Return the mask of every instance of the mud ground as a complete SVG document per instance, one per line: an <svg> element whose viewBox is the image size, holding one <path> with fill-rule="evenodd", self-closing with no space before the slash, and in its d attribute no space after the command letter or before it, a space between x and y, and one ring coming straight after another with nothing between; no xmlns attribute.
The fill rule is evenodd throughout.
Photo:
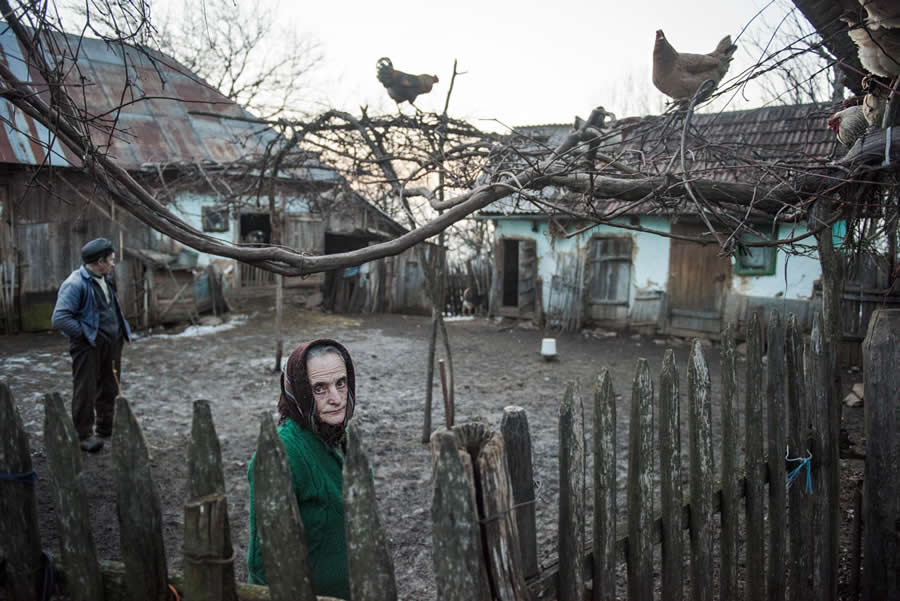
<svg viewBox="0 0 900 601"><path fill-rule="evenodd" d="M245 580L248 527L246 466L256 447L260 414L274 413L279 381L274 371L273 312L263 309L235 317L228 327L197 333L174 331L144 335L126 347L123 358L122 388L138 419L152 454L152 471L161 496L169 567L180 569L184 502L186 498L186 456L194 399L209 399L221 444L238 577ZM604 367L610 370L620 403L617 409L620 503L623 507L630 391L637 358L647 358L655 382L666 346L675 350L682 386L683 424L686 429L686 361L690 346L686 340L622 336L596 337L588 333L557 335L558 361L546 362L539 355L542 332L478 318L448 323L456 376L456 423L481 418L498 429L504 406L515 404L526 408L533 442L533 462L538 489L536 509L539 532L539 559L545 566L556 557L558 409L567 381L578 380L586 404L592 381ZM430 318L394 315L330 315L317 312L298 312L285 319L285 353L304 340L326 336L341 340L351 352L357 369L358 418L373 467L382 520L390 536L400 597L409 600L435 598L431 551L431 466L428 446L423 443L424 373ZM0 376L11 388L30 439L34 466L40 477L38 490L42 545L58 554L58 541L42 438L44 393L58 391L68 400L71 394L70 365L65 339L57 333L0 337ZM96 455L83 455L95 538L101 559L120 559L111 456L108 446ZM843 461L841 591L846 587L854 481L861 477L862 463ZM863 453L862 409L844 409L845 425ZM718 346L705 347L711 371L714 403L720 396ZM444 423L439 383L435 377L432 423L434 429ZM844 378L848 387L862 376L847 373ZM714 431L718 433L719 409L713 406ZM586 431L590 450L590 412L588 404Z"/></svg>

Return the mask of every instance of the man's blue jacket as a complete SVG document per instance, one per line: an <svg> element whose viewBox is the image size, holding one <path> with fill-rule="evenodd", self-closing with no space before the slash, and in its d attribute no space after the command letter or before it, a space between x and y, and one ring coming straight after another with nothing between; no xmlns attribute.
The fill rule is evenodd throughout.
<svg viewBox="0 0 900 601"><path fill-rule="evenodd" d="M52 315L52 325L64 333L73 341L83 336L92 346L96 346L96 338L99 327L99 310L94 288L91 281L92 277L91 273L83 265L77 270L73 271L60 287L54 311ZM117 314L121 321L124 336L126 340L131 340L131 333L129 325L122 312L117 294L114 286L107 280L111 296L114 301Z"/></svg>

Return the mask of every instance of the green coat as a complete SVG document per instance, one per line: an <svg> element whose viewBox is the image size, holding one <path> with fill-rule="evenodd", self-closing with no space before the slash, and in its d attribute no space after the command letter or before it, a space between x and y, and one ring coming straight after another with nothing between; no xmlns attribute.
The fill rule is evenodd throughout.
<svg viewBox="0 0 900 601"><path fill-rule="evenodd" d="M314 590L318 596L330 596L346 599L350 599L342 490L342 477L343 457L338 450L329 448L318 434L301 428L292 420L286 420L277 430L284 445L291 473L292 487L297 499L307 545ZM253 472L254 455L248 470L250 505L250 542L248 554L248 581L252 584L267 584L262 547L256 527Z"/></svg>

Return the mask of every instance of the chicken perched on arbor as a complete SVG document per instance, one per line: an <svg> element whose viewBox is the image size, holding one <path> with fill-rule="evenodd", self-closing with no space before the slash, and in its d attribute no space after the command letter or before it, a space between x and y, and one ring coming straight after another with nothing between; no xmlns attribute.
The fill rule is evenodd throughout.
<svg viewBox="0 0 900 601"><path fill-rule="evenodd" d="M856 139L865 133L869 125L863 113L863 107L859 105L855 105L844 109L836 113L829 118L826 125L836 134L839 142L846 146L852 146Z"/></svg>
<svg viewBox="0 0 900 601"><path fill-rule="evenodd" d="M412 104L419 95L428 93L439 80L437 76L424 74L413 75L393 69L392 61L384 56L377 61L376 66L378 79L386 89L389 95L395 102L400 103L406 101Z"/></svg>
<svg viewBox="0 0 900 601"><path fill-rule="evenodd" d="M733 55L737 47L732 44L730 36L723 37L714 51L708 54L697 54L679 53L668 42L662 30L657 30L653 56L653 68L652 79L655 87L668 96L676 100L690 99L705 80L711 80L715 83L703 97L708 97L726 74Z"/></svg>

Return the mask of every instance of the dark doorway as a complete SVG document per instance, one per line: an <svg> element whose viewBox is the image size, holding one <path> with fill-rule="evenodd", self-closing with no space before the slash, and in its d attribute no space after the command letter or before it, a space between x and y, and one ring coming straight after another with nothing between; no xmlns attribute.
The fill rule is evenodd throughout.
<svg viewBox="0 0 900 601"><path fill-rule="evenodd" d="M355 293L360 284L359 267L350 268L333 270L326 272L323 290L323 307L327 310L335 312L347 312L355 309ZM325 233L325 254L333 254L358 250L367 246L367 240L363 238L345 235Z"/></svg>
<svg viewBox="0 0 900 601"><path fill-rule="evenodd" d="M503 286L502 305L515 307L518 306L518 292L519 275L518 271L519 261L519 240L509 239L503 241L504 246L503 251Z"/></svg>

